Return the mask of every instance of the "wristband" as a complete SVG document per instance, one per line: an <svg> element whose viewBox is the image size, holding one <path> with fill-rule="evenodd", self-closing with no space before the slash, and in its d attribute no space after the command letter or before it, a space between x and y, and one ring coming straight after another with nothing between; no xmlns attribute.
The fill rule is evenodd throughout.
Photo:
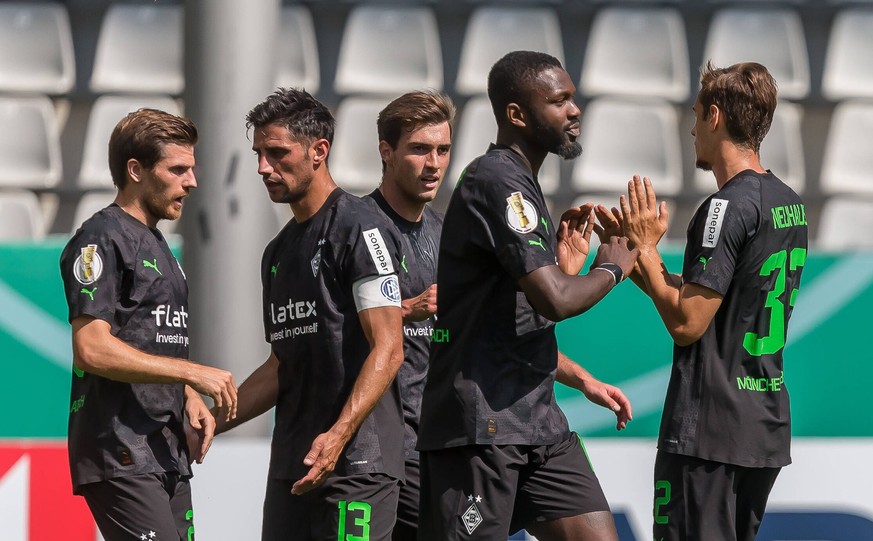
<svg viewBox="0 0 873 541"><path fill-rule="evenodd" d="M599 265L591 270L601 270L609 272L613 278L615 286L619 283L624 280L624 275L622 270L620 266L614 263L605 262Z"/></svg>

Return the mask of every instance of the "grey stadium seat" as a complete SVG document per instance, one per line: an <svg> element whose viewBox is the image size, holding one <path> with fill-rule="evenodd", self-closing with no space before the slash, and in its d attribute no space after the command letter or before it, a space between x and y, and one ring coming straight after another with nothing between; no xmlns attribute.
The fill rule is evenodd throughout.
<svg viewBox="0 0 873 541"><path fill-rule="evenodd" d="M61 157L59 133L54 108L50 99L45 96L19 97L0 97L0 165L0 187L47 188L57 185L61 177Z"/></svg>
<svg viewBox="0 0 873 541"><path fill-rule="evenodd" d="M25 3L12 2L0 4L0 92L29 92L49 94L63 94L72 90L75 80L73 45L68 14L65 7L56 3Z"/></svg>

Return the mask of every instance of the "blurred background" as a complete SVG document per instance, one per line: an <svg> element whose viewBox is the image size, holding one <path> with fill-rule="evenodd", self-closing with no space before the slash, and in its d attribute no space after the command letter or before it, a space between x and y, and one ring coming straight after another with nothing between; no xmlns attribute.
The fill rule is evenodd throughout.
<svg viewBox="0 0 873 541"><path fill-rule="evenodd" d="M591 200L614 206L632 174L648 175L672 212L665 249L669 269L679 272L686 225L698 204L716 188L711 174L695 171L691 127L700 66L710 58L718 67L746 60L765 63L779 83L780 104L762 151L762 163L804 197L812 244L786 353L786 374L794 411L795 463L779 477L759 539L855 541L873 539L873 469L863 457L873 452L873 430L865 384L873 374L873 356L866 345L873 286L873 2L832 0L724 1L502 0L360 0L0 1L0 365L8 382L0 403L0 535L3 540L94 539L97 534L80 498L70 497L65 442L71 357L65 301L57 265L60 251L79 224L115 198L106 157L110 131L125 113L147 105L191 117L200 129L198 183L179 223L160 224L184 265L191 290L192 359L233 370L239 383L268 356L261 321L258 270L262 249L290 216L289 207L271 204L260 181L244 124L245 113L277 86L303 86L330 107L338 120L329 166L339 186L362 195L378 186L380 174L375 121L380 108L407 90L430 88L447 92L458 106L451 165L435 205L442 210L463 167L494 139L496 127L485 92L488 69L503 53L520 48L547 52L561 59L577 87L577 101L582 109L582 157L568 162L550 155L538 176L555 218L568 206ZM583 317L559 324L559 345L598 377L621 386L634 402L635 422L618 435L608 414L596 410L572 391L560 387L558 395L574 429L590 439L589 450L619 523L622 541L650 538L651 465L671 356L671 342L649 301L627 284ZM199 539L257 539L271 420L268 415L220 438L194 480ZM58 520L39 521L50 511Z"/></svg>

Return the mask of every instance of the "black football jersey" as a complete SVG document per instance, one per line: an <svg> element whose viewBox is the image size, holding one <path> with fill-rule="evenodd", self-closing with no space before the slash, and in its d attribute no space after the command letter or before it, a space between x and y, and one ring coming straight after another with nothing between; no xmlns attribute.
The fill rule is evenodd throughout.
<svg viewBox="0 0 873 541"><path fill-rule="evenodd" d="M438 275L438 317L432 338L432 347L428 376L423 398L418 449L429 450L472 444L547 445L569 437L569 427L555 400L554 385L557 363L557 347L553 323L537 314L517 284L520 278L538 268L556 263L556 235L540 186L520 156L509 148L492 145L486 154L471 162L453 193L445 217L440 243Z"/></svg>
<svg viewBox="0 0 873 541"><path fill-rule="evenodd" d="M71 320L86 314L110 323L112 336L145 353L188 359L188 290L184 272L158 229L151 229L113 204L97 213L84 223L67 244L61 256L60 265ZM174 472L190 475L183 424L184 384L133 384L116 381L74 369L72 377L68 443L74 491L83 484L129 475L163 472Z"/></svg>
<svg viewBox="0 0 873 541"><path fill-rule="evenodd" d="M699 207L689 226L682 273L684 283L696 283L720 293L724 298L710 325L698 341L686 347L674 346L674 360L662 420L658 447L662 450L745 467L780 467L790 463L790 423L789 396L783 369L783 351L806 257L808 232L804 205L799 196L775 176L746 170L735 176Z"/></svg>
<svg viewBox="0 0 873 541"><path fill-rule="evenodd" d="M268 245L262 261L263 311L266 339L279 360L279 391L272 445L270 472L272 478L297 480L310 470L302 462L314 439L334 425L371 350L359 320L352 289L354 283L364 278L397 273L401 245L386 220L367 202L336 188L312 218L300 223L292 219ZM403 479L403 423L396 379L349 442L335 468L337 475L384 473L398 479ZM399 301L400 291L381 291L386 297Z"/></svg>
<svg viewBox="0 0 873 541"><path fill-rule="evenodd" d="M405 299L416 297L436 282L437 254L443 217L427 205L419 222L410 222L398 214L390 205L379 190L375 190L369 196L394 225L402 244L402 250L399 274L401 297ZM422 395L427 375L430 346L435 317L420 321L404 323L404 362L397 374L405 424L404 443L406 458L418 458L416 446Z"/></svg>

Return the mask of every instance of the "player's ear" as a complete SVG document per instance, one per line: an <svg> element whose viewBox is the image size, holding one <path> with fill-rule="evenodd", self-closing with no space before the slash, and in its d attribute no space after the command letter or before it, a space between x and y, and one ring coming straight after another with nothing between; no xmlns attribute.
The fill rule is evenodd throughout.
<svg viewBox="0 0 873 541"><path fill-rule="evenodd" d="M526 114L522 107L516 103L509 103L506 107L505 113L509 123L517 127L522 128L527 127Z"/></svg>
<svg viewBox="0 0 873 541"><path fill-rule="evenodd" d="M716 130L721 121L720 108L716 105L712 103L709 107L709 115L707 119L706 119L709 126L712 131Z"/></svg>
<svg viewBox="0 0 873 541"><path fill-rule="evenodd" d="M309 149L310 158L316 166L326 162L328 157L331 145L327 139L321 138L315 140L311 145Z"/></svg>
<svg viewBox="0 0 873 541"><path fill-rule="evenodd" d="M138 183L141 182L143 168L139 161L132 158L127 161L126 166L126 173L130 181Z"/></svg>
<svg viewBox="0 0 873 541"><path fill-rule="evenodd" d="M379 143L379 151L382 161L386 163L389 162L394 150L388 142L381 140Z"/></svg>

